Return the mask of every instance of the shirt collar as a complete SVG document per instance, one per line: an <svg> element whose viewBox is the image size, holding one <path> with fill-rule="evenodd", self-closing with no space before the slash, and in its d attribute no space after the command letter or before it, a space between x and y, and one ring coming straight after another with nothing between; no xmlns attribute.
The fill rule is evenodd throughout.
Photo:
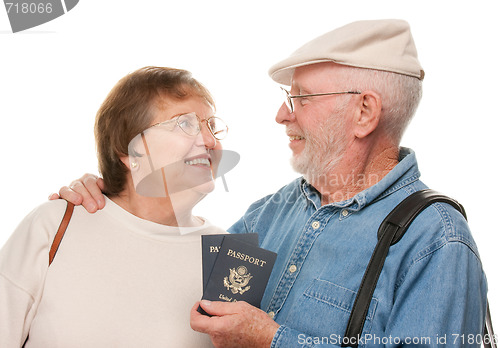
<svg viewBox="0 0 500 348"><path fill-rule="evenodd" d="M408 148L401 147L399 154L399 163L381 180L376 184L366 189L347 200L332 203L327 206L330 206L347 209L351 211L359 211L365 206L376 200L383 198L411 183L419 179L420 175L416 158L415 152ZM302 192L308 201L314 205L317 210L321 207L321 195L314 187L302 179L300 185Z"/></svg>

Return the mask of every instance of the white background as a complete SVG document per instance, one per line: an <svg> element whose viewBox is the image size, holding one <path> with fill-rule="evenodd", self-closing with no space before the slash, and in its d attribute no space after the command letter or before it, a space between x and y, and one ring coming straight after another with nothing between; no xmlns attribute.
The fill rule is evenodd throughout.
<svg viewBox="0 0 500 348"><path fill-rule="evenodd" d="M489 282L489 295L494 319L500 320L500 276L496 268L499 242L498 181L499 117L499 87L498 12L494 1L367 1L304 1L287 0L251 1L204 0L196 1L114 1L83 0L65 15L41 26L12 35L6 12L0 9L0 105L1 124L0 143L1 214L0 245L5 241L25 215L36 206L46 201L48 195L86 172L97 173L93 135L93 120L98 107L117 80L129 72L146 65L157 65L188 69L213 92L217 105L217 114L230 125L230 134L223 144L225 148L237 151L241 156L241 163L226 176L229 192L225 192L220 181L216 190L200 205L197 213L224 227L229 227L246 209L251 202L281 187L297 176L288 165L290 153L283 127L274 122L275 113L282 102L278 87L267 75L268 68L310 39L352 21L364 19L401 18L410 22L421 62L426 72L423 100L402 144L416 151L423 180L426 184L457 199L465 206Z"/></svg>

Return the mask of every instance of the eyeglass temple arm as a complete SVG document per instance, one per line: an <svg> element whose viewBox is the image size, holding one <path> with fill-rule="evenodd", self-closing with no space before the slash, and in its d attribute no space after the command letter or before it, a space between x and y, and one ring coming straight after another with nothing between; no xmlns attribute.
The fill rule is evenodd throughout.
<svg viewBox="0 0 500 348"><path fill-rule="evenodd" d="M361 92L359 91L346 91L344 92L339 92L321 93L314 94L296 95L289 95L289 98L298 98L304 97L321 96L326 95L345 94L361 94Z"/></svg>

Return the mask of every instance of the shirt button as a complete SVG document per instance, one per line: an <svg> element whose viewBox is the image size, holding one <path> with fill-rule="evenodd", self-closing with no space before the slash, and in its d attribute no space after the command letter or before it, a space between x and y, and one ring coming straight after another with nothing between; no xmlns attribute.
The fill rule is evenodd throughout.
<svg viewBox="0 0 500 348"><path fill-rule="evenodd" d="M289 268L289 272L292 273L293 273L297 271L297 266L295 265L291 265Z"/></svg>
<svg viewBox="0 0 500 348"><path fill-rule="evenodd" d="M275 315L276 314L272 311L270 311L269 313L268 311L268 316L272 319L274 319Z"/></svg>
<svg viewBox="0 0 500 348"><path fill-rule="evenodd" d="M316 230L317 229L320 227L320 222L318 221L314 221L314 223L313 221L311 225L312 227L312 228Z"/></svg>
<svg viewBox="0 0 500 348"><path fill-rule="evenodd" d="M347 209L343 209L341 213L343 217L346 217L349 213Z"/></svg>

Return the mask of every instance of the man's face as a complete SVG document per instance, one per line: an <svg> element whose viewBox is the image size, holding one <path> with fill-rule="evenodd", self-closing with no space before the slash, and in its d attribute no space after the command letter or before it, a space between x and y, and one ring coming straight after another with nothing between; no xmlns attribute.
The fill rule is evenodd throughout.
<svg viewBox="0 0 500 348"><path fill-rule="evenodd" d="M349 112L349 103L353 97L349 95L331 95L302 98L294 98L294 112L290 113L285 104L280 108L276 117L277 122L286 126L286 132L290 139L289 145L292 151L292 157L291 162L294 170L304 175L308 182L314 182L318 180L317 176L321 176L330 173L335 169L342 157L347 145L347 134L348 130L346 116ZM335 63L321 63L297 68L293 76L291 90L291 95L299 95L342 91L340 87L335 82Z"/></svg>

